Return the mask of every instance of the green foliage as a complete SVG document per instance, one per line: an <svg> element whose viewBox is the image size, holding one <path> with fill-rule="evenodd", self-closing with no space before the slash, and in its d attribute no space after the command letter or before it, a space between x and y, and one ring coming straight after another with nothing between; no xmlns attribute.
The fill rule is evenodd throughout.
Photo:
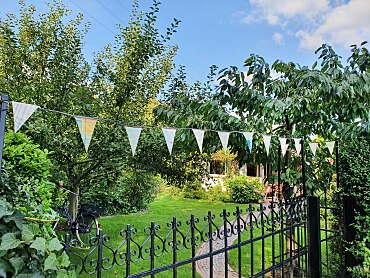
<svg viewBox="0 0 370 278"><path fill-rule="evenodd" d="M149 203L153 201L159 190L160 186L164 181L159 177L147 172L136 170L138 171L133 171L122 174L118 179L117 183L115 183L113 187L109 182L96 184L91 184L90 188L83 193L82 200L83 202L92 203L97 203L104 208L106 214L125 214L135 212L146 209Z"/></svg>
<svg viewBox="0 0 370 278"><path fill-rule="evenodd" d="M0 192L3 197L15 207L20 210L26 215L31 216L43 217L43 214L51 214L52 196L55 185L49 181L51 174L50 172L52 164L48 157L50 153L46 150L41 150L38 145L34 144L30 138L21 133L15 133L10 131L5 134L4 142L3 161L3 167L0 185Z"/></svg>
<svg viewBox="0 0 370 278"><path fill-rule="evenodd" d="M190 182L186 182L182 191L182 194L184 198L197 199L205 199L206 195L206 191L205 190L202 186L201 181L195 180L197 181Z"/></svg>
<svg viewBox="0 0 370 278"><path fill-rule="evenodd" d="M228 191L225 187L225 191L222 187L220 182L219 181L217 185L208 187L207 195L207 199L213 201L232 202L232 201L229 190Z"/></svg>
<svg viewBox="0 0 370 278"><path fill-rule="evenodd" d="M262 183L260 182L259 178L253 178L245 176L235 176L237 177L226 179L225 182L226 186L230 192L231 201L237 203L241 203L246 204L259 202L263 197L264 187Z"/></svg>
<svg viewBox="0 0 370 278"><path fill-rule="evenodd" d="M20 1L20 15L8 15L0 18L0 93L9 93L12 100L40 105L41 107L85 116L108 118L117 122L102 122L96 126L88 154L85 152L75 120L71 117L63 116L55 113L36 111L23 127L32 139L43 148L54 151L50 158L53 162L52 179L55 183L63 181L66 187L74 191L90 187L90 182L101 184L107 183L105 188L114 188L120 175L127 171L133 162L127 137L122 124L129 125L138 125L151 124L152 120L149 114L153 101L169 80L177 47L169 44L169 40L177 28L179 21L175 20L163 34L156 28L160 3L154 0L147 6L149 11L140 11L138 1L134 1L130 18L126 25L118 26L117 34L114 41L97 54L91 64L86 61L83 54L84 37L90 24L84 22L83 15L71 16L71 11L67 10L61 0L56 0L47 5L48 9L45 13L38 15L34 6L26 5L25 1ZM156 158L162 155L150 154Z"/></svg>
<svg viewBox="0 0 370 278"><path fill-rule="evenodd" d="M10 204L0 198L0 235L1 239L0 250L0 277L76 277L74 272L66 270L70 263L69 259L65 252L60 253L63 247L52 230L50 223L42 224L35 222L26 222L23 215L20 211L12 209Z"/></svg>
<svg viewBox="0 0 370 278"><path fill-rule="evenodd" d="M370 269L370 186L370 156L370 138L368 134L360 134L355 140L347 141L341 143L341 159L340 163L341 171L341 175L340 179L343 192L355 198L355 204L356 218L354 226L356 233L356 239L351 250L360 263L360 264L352 269L354 277L367 277Z"/></svg>

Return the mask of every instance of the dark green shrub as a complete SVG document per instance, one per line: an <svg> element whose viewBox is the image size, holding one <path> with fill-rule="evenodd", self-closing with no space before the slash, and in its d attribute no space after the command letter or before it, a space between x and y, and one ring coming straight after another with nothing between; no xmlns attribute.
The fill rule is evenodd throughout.
<svg viewBox="0 0 370 278"><path fill-rule="evenodd" d="M237 203L252 203L259 202L263 197L264 187L262 183L260 182L259 178L253 178L245 176L235 176L237 177L225 179L225 186L229 189L230 193L231 201Z"/></svg>
<svg viewBox="0 0 370 278"><path fill-rule="evenodd" d="M50 175L50 171L52 164L48 157L48 151L40 149L38 145L34 144L29 137L21 133L15 133L10 131L5 134L4 145L2 171L0 182L0 194L10 203L24 214L30 216L43 217L44 214L49 214L52 212L51 207L53 190L55 189L55 184L49 182Z"/></svg>
<svg viewBox="0 0 370 278"><path fill-rule="evenodd" d="M108 183L92 184L84 193L82 200L83 202L96 203L103 207L106 214L110 215L115 214L125 214L135 212L146 209L149 203L153 201L157 194L162 181L158 176L155 176L145 171L135 171L129 172L123 174L116 183Z"/></svg>
<svg viewBox="0 0 370 278"><path fill-rule="evenodd" d="M341 183L341 187L344 193L355 198L355 209L356 217L354 227L356 231L356 239L352 246L351 250L360 264L352 268L352 275L355 277L367 277L370 272L370 136L367 134L363 134L349 141L341 142L340 149L340 160L341 174L340 179Z"/></svg>
<svg viewBox="0 0 370 278"><path fill-rule="evenodd" d="M184 198L197 199L205 199L206 195L206 191L205 190L202 186L201 182L197 180L196 180L192 182L186 182L183 189L182 194Z"/></svg>

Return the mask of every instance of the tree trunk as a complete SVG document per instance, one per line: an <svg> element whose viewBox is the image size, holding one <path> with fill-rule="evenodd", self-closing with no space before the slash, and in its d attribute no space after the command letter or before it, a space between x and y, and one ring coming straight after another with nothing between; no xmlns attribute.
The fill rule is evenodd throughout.
<svg viewBox="0 0 370 278"><path fill-rule="evenodd" d="M75 220L77 216L78 211L79 199L79 187L76 187L75 189L75 193L69 193L69 212L72 219L73 220Z"/></svg>

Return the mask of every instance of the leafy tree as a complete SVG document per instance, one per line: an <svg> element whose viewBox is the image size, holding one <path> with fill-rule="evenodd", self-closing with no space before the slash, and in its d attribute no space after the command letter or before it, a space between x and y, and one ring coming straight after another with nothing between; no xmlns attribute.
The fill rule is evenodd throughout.
<svg viewBox="0 0 370 278"><path fill-rule="evenodd" d="M160 3L154 0L149 12L139 12L138 0L134 2L131 18L127 26L123 27L119 26L115 42L99 53L92 64L87 63L82 54L83 40L90 24L83 25L83 17L80 13L75 19L65 20L71 14L63 5L61 1L56 0L48 5L48 12L37 17L35 7L26 5L24 1L20 2L20 17L9 15L0 21L0 92L9 94L13 100L36 104L47 109L63 111L78 115L111 119L112 121L98 122L88 154L85 153L74 118L54 113L39 111L27 122L26 132L42 147L53 151L51 157L54 166L53 178L56 183L61 180L70 188L78 193L80 188L89 185L90 181L98 182L106 180L114 183L124 170L132 157L122 124L131 125L145 124L148 120L146 117L154 99L169 78L173 65L172 60L178 47L167 44L180 22L176 19L167 30L167 34L161 35L155 26Z"/></svg>

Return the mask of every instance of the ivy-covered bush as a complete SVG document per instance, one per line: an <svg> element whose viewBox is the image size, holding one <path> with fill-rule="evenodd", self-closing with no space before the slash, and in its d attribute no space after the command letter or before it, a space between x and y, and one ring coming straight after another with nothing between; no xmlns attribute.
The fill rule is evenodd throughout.
<svg viewBox="0 0 370 278"><path fill-rule="evenodd" d="M253 178L245 176L237 176L233 178L229 178L225 180L225 184L228 189L230 193L231 201L237 203L244 203L242 204L251 203L255 203L260 201L263 197L264 187L262 183L260 182L259 178Z"/></svg>
<svg viewBox="0 0 370 278"><path fill-rule="evenodd" d="M63 247L52 230L50 223L42 223L25 221L22 213L18 210L14 210L10 204L0 198L0 235L1 239L0 248L0 277L56 277L60 278L65 277L75 277L75 272L65 270L70 264L68 255L62 251Z"/></svg>
<svg viewBox="0 0 370 278"><path fill-rule="evenodd" d="M125 214L135 212L146 209L149 203L153 201L157 194L160 186L163 181L161 178L145 171L137 170L130 172L124 173L119 179L117 183L112 187L111 183L90 184L92 185L88 188L87 188L82 197L82 201L88 203L96 203L105 209L105 214Z"/></svg>
<svg viewBox="0 0 370 278"><path fill-rule="evenodd" d="M49 153L47 150L41 150L38 145L34 144L29 137L21 133L15 133L10 131L5 134L4 143L2 171L0 182L0 194L10 203L24 214L28 216L32 216L41 217L49 215L52 211L51 209L52 197L55 185L48 180L51 176L50 171L52 164L48 157Z"/></svg>
<svg viewBox="0 0 370 278"><path fill-rule="evenodd" d="M356 215L354 227L356 231L356 239L352 246L351 250L352 252L359 262L359 264L351 269L353 277L368 277L370 270L370 136L367 134L363 134L352 140L343 142L342 142L340 146L341 186L344 193L355 198L355 211Z"/></svg>

